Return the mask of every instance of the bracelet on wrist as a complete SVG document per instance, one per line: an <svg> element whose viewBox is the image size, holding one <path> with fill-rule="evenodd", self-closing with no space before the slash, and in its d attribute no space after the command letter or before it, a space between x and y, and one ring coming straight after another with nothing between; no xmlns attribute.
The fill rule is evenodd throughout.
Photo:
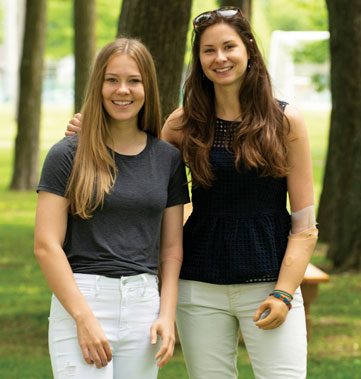
<svg viewBox="0 0 361 379"><path fill-rule="evenodd" d="M284 302L289 309L290 311L292 307L292 305L289 299L285 296L279 293L271 292L269 295L269 296L273 296L280 300Z"/></svg>
<svg viewBox="0 0 361 379"><path fill-rule="evenodd" d="M284 291L278 290L274 290L270 293L278 293L287 297L292 301L293 300L293 296L290 294Z"/></svg>

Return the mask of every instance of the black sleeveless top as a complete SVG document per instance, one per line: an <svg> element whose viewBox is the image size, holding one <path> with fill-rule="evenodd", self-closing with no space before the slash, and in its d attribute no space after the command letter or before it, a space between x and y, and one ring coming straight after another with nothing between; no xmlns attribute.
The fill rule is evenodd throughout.
<svg viewBox="0 0 361 379"><path fill-rule="evenodd" d="M233 284L276 281L287 244L287 239L290 228L290 216L286 208L287 187L285 178L263 177L255 170L240 169L238 172L235 167L235 156L225 148L226 138L231 138L234 130L231 122L217 119L214 141L210 155L210 159L215 177L211 188L205 189L201 187L192 190L193 211L185 225L183 241L184 255L180 278L217 284ZM285 108L286 103L280 103L281 109Z"/></svg>

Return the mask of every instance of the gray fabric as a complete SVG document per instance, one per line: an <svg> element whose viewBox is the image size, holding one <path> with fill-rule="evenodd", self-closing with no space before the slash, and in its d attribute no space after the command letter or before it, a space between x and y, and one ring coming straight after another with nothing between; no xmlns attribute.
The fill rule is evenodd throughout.
<svg viewBox="0 0 361 379"><path fill-rule="evenodd" d="M92 218L87 221L69 214L66 236L63 248L71 265L73 272L102 275L110 277L116 277L134 275L141 273L157 274L160 230L162 215L165 208L189 202L185 171L180 152L171 145L148 134L146 148L136 156L126 156L115 153L115 159L118 170L117 179L110 195L106 195L103 208L95 211ZM66 185L70 175L77 142L77 136L65 138L53 146L46 157L37 191L45 191L64 196Z"/></svg>

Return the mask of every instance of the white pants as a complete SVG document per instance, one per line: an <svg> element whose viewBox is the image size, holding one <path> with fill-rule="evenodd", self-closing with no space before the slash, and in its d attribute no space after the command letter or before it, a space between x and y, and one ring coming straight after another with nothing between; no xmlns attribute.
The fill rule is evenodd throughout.
<svg viewBox="0 0 361 379"><path fill-rule="evenodd" d="M71 378L78 379L156 379L158 368L154 357L159 349L159 345L150 345L150 328L153 322L158 318L159 305L158 279L155 275L145 274L117 279L109 278L103 276L84 274L74 274L75 279L81 291L102 327L109 341L114 358L104 368L96 368L95 364L89 365L84 359L78 341L76 323L53 294L49 320L49 347L54 378L59 379Z"/></svg>
<svg viewBox="0 0 361 379"><path fill-rule="evenodd" d="M177 313L177 327L188 372L189 379L238 379L238 374L236 362L237 358L238 334L240 328L250 359L256 379L306 379L307 346L305 316L301 292L298 287L292 302L293 306L288 315L286 320L280 327L270 330L263 330L258 328L253 321L254 314L256 310L274 288L275 283L265 283L230 285L219 285L187 280L179 280L179 297Z"/></svg>

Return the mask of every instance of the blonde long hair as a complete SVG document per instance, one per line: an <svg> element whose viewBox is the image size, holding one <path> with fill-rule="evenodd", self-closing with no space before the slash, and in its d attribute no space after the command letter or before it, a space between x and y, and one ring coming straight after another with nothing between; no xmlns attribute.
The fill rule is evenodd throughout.
<svg viewBox="0 0 361 379"><path fill-rule="evenodd" d="M114 156L107 147L105 142L110 134L109 124L110 118L103 106L102 89L106 67L113 56L125 54L133 58L136 62L142 77L145 95L145 102L138 115L138 128L158 138L161 130L161 113L155 66L151 55L145 46L138 40L125 38L120 38L108 44L99 52L91 74L82 111L83 118L82 123L82 131L78 136L78 145L74 159L72 172L67 187L66 193L69 203L69 208L72 215L87 219L91 218L94 210L103 205L105 194L109 194L116 178L117 172Z"/></svg>

